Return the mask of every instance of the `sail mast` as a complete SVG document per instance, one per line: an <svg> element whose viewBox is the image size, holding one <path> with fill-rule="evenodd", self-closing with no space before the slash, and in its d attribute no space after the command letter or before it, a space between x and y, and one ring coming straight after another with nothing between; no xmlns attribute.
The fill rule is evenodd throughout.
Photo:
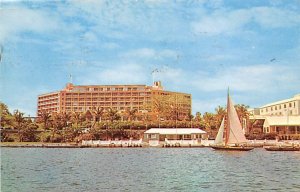
<svg viewBox="0 0 300 192"><path fill-rule="evenodd" d="M227 118L227 122L226 126L227 124L225 131L226 129L225 141L225 145L229 144L228 143L230 131L230 122L229 118L230 108L229 93L229 88L228 86L227 101L227 116L226 114Z"/></svg>

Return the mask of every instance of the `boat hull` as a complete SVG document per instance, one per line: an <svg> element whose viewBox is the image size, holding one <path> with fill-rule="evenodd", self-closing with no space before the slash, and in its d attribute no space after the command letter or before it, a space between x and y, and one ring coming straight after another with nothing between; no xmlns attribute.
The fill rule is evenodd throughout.
<svg viewBox="0 0 300 192"><path fill-rule="evenodd" d="M229 151L249 151L253 149L254 149L254 147L242 146L211 146L214 150L218 150Z"/></svg>
<svg viewBox="0 0 300 192"><path fill-rule="evenodd" d="M300 151L300 147L286 147L276 146L273 146L269 147L265 147L264 149L268 151Z"/></svg>

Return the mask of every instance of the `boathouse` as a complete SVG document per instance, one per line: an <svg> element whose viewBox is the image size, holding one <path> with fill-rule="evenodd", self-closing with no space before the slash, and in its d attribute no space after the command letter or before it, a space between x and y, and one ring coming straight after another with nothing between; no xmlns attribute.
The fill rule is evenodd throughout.
<svg viewBox="0 0 300 192"><path fill-rule="evenodd" d="M156 146L168 144L172 144L191 145L200 145L202 139L206 133L206 132L200 129L196 128L153 128L144 132L144 141L149 143L150 146Z"/></svg>

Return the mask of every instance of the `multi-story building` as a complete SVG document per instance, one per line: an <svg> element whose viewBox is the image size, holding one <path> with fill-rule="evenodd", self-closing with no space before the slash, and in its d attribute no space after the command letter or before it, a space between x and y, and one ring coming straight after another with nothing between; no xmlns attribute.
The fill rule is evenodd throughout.
<svg viewBox="0 0 300 192"><path fill-rule="evenodd" d="M178 112L180 117L188 116L191 112L191 94L167 91L163 89L161 82L154 82L154 85L150 86L144 85L73 85L72 83L68 83L64 89L59 91L43 94L38 96L37 116L40 116L43 110L50 113L57 112L55 113L64 112L84 112L93 110L100 106L105 109L109 108L120 111L124 111L127 109L135 109L139 112L148 112L153 113L153 106L157 97L165 97L167 96L175 98L173 101L177 107L180 106L180 110ZM170 105L170 100L168 102Z"/></svg>
<svg viewBox="0 0 300 192"><path fill-rule="evenodd" d="M288 138L286 139L295 138L300 138L300 93L291 98L267 104L259 108L252 109L250 112L250 118L255 122L250 129L265 133L273 133L277 134L281 138Z"/></svg>
<svg viewBox="0 0 300 192"><path fill-rule="evenodd" d="M300 115L300 94L298 94L293 97L288 99L283 100L268 104L261 107L260 108L260 115L265 116L275 116L290 115L288 116Z"/></svg>

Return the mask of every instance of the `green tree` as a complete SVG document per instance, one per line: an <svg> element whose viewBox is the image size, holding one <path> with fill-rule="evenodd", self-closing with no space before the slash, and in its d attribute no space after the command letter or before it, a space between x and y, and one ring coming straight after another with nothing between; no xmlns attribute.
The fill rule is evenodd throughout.
<svg viewBox="0 0 300 192"><path fill-rule="evenodd" d="M249 106L242 104L239 104L235 105L235 108L239 117L240 121L245 118L245 119L249 119L249 115L250 115L248 111L249 107Z"/></svg>
<svg viewBox="0 0 300 192"><path fill-rule="evenodd" d="M226 115L226 109L224 107L218 106L219 107L215 108L215 114L216 112L215 117L215 124L218 128L218 125L220 125L222 121L223 117L227 116Z"/></svg>
<svg viewBox="0 0 300 192"><path fill-rule="evenodd" d="M125 113L128 120L130 124L130 137L132 137L132 125L134 120L136 119L137 115L137 109L126 109Z"/></svg>
<svg viewBox="0 0 300 192"><path fill-rule="evenodd" d="M89 122L91 122L93 118L93 116L90 110L87 110L85 113L85 120Z"/></svg>
<svg viewBox="0 0 300 192"><path fill-rule="evenodd" d="M97 122L98 128L99 126L99 122L103 121L102 120L102 116L103 118L104 112L105 112L103 107L97 107L93 112L93 114L92 112L94 118L94 122L92 127L94 127L94 126Z"/></svg>
<svg viewBox="0 0 300 192"><path fill-rule="evenodd" d="M52 119L51 124L52 124L51 129L51 136L50 141L53 142L60 142L62 140L62 136L60 131L61 131L64 126L64 121L62 119L62 115L59 113L57 113L53 115L52 114L51 121Z"/></svg>
<svg viewBox="0 0 300 192"><path fill-rule="evenodd" d="M163 119L165 115L165 108L166 104L165 97L161 95L157 95L152 97L152 110L151 110L154 115L156 116L159 126L160 128L161 121L162 117Z"/></svg>
<svg viewBox="0 0 300 192"><path fill-rule="evenodd" d="M63 112L59 114L61 115L60 116L62 123L62 124L64 128L68 127L71 123L70 120L71 122L71 114L70 113Z"/></svg>
<svg viewBox="0 0 300 192"><path fill-rule="evenodd" d="M202 120L201 113L200 112L196 112L196 114L194 118L195 122L201 122Z"/></svg>
<svg viewBox="0 0 300 192"><path fill-rule="evenodd" d="M246 129L246 133L250 132L249 131L247 127L247 124L251 124L250 123L249 118L250 115L248 111L249 106L242 104L239 104L235 105L235 108L239 117L239 119L243 127L244 128ZM249 126L251 125L248 125Z"/></svg>
<svg viewBox="0 0 300 192"><path fill-rule="evenodd" d="M15 110L13 114L14 124L15 124L14 127L15 128L18 130L19 141L22 142L22 137L21 133L22 131L23 125L25 122L24 113L21 112L17 110Z"/></svg>
<svg viewBox="0 0 300 192"><path fill-rule="evenodd" d="M44 130L48 129L49 124L51 120L51 114L45 110L43 110L41 111L40 120L42 121Z"/></svg>
<svg viewBox="0 0 300 192"><path fill-rule="evenodd" d="M203 116L203 120L205 124L205 127L206 131L210 133L212 129L215 129L215 117L213 113L205 112Z"/></svg>
<svg viewBox="0 0 300 192"><path fill-rule="evenodd" d="M19 133L20 141L25 142L35 142L36 140L36 135L35 131L37 130L38 126L37 124L33 123L29 120L25 120L22 126L22 128Z"/></svg>
<svg viewBox="0 0 300 192"><path fill-rule="evenodd" d="M137 116L137 109L133 109L127 108L125 111L125 115L128 121L130 122L135 120Z"/></svg>
<svg viewBox="0 0 300 192"><path fill-rule="evenodd" d="M121 118L118 111L111 108L110 107L106 113L106 115L109 121L112 122L120 120Z"/></svg>
<svg viewBox="0 0 300 192"><path fill-rule="evenodd" d="M78 112L74 112L72 115L72 119L71 117L72 123L76 124L75 125L75 128L78 129L81 125L83 121L84 115L82 113Z"/></svg>
<svg viewBox="0 0 300 192"><path fill-rule="evenodd" d="M13 117L11 113L10 113L8 108L7 105L3 104L5 103L0 102L0 126L3 127L9 127L13 125Z"/></svg>

